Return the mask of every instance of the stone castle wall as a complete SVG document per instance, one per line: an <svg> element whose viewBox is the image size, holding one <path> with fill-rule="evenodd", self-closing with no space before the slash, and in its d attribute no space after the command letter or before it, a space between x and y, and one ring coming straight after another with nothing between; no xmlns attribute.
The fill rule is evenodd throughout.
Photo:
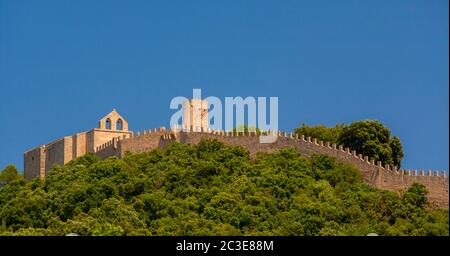
<svg viewBox="0 0 450 256"><path fill-rule="evenodd" d="M113 156L123 157L126 151L135 152L143 152L158 148L163 148L168 144L175 141L183 143L197 144L202 139L216 139L228 145L234 145L241 146L248 149L251 156L255 157L258 152L273 152L283 148L290 147L294 148L303 156L309 157L315 154L324 154L332 156L343 162L351 164L358 168L361 172L364 182L374 187L396 191L407 189L412 183L417 182L426 186L429 191L429 199L433 208L449 208L449 203L448 193L449 185L449 181L444 171L440 174L436 171L432 173L423 171L396 170L394 166L384 165L380 162L375 163L374 161L348 148L311 138L292 134L282 133L281 132L276 135L277 139L272 143L260 143L259 135L255 133L213 131L193 132L192 129L189 131L173 131L162 129L155 129L131 134L129 138L118 137L96 148L96 154L102 158Z"/></svg>
<svg viewBox="0 0 450 256"><path fill-rule="evenodd" d="M55 165L63 165L76 158L84 155L88 152L94 152L103 157L114 155L116 151L112 148L104 149L107 145L111 144L112 140L118 137L126 138L131 136L132 132L126 131L120 131L97 129L97 128L87 132L81 132L71 136L67 136L47 144L35 148L24 153L24 175L27 180L30 180L36 177L43 179L50 168ZM99 147L102 147L100 151Z"/></svg>
<svg viewBox="0 0 450 256"><path fill-rule="evenodd" d="M400 170L399 173L381 172L378 179L377 183L375 185L376 187L394 191L398 191L407 188L416 182L422 184L426 186L429 192L428 198L433 208L449 208L449 179L443 171L440 177L438 171L431 172L431 170L426 172L422 170L418 174L417 170L412 171L408 170Z"/></svg>
<svg viewBox="0 0 450 256"><path fill-rule="evenodd" d="M55 165L63 165L76 158L84 155L89 152L96 152L99 156L104 157L110 156L116 154L116 149L117 145L112 141L119 137L126 138L131 136L132 132L128 130L128 123L114 108L110 113L103 117L99 122L99 127L91 130L82 132L56 140L48 144L39 146L24 153L24 173L25 179L30 180L36 177L44 179L48 170Z"/></svg>
<svg viewBox="0 0 450 256"><path fill-rule="evenodd" d="M87 132L81 132L72 136L72 144L71 148L72 152L72 158L76 158L85 155L87 152Z"/></svg>
<svg viewBox="0 0 450 256"><path fill-rule="evenodd" d="M208 104L206 100L192 99L183 103L184 109L182 114L183 120L183 129L167 130L163 128L134 133L128 130L128 122L114 109L100 120L98 128L64 137L48 144L39 146L24 153L24 175L27 180L31 180L36 177L45 178L47 172L53 165L63 165L71 160L84 155L89 152L93 152L103 159L112 156L123 157L126 151L138 153L158 148L164 148L170 143L175 142L197 144L202 139L217 139L225 144L241 146L247 149L253 158L259 152L273 152L286 147L294 148L303 156L309 157L315 154L323 154L335 157L340 161L351 164L360 170L365 183L375 187L396 191L406 189L416 181L428 187L430 201L433 207L448 207L449 183L444 171L440 176L438 172L399 170L394 166L384 165L380 162L375 163L372 159L362 155L351 149L312 138L279 132L262 138L255 132L246 133L238 132L211 131L208 127Z"/></svg>
<svg viewBox="0 0 450 256"><path fill-rule="evenodd" d="M38 177L42 175L40 174L45 172L44 166L45 164L45 157L44 150L43 146L40 146L33 149L24 153L24 166L27 167L27 171L24 171L24 177L26 180L30 180L36 177Z"/></svg>

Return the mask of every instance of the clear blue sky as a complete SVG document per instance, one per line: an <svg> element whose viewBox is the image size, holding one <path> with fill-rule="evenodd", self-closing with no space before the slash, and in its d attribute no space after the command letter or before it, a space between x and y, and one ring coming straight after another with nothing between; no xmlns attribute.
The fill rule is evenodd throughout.
<svg viewBox="0 0 450 256"><path fill-rule="evenodd" d="M330 125L364 119L379 119L403 141L405 156L403 164L404 168L449 170L449 51L448 0L344 1L84 1L13 1L1 0L0 5L0 135L0 168L11 162L23 169L22 157L25 150L67 135L96 127L99 119L114 107L129 120L131 130L168 126L171 113L169 103L173 96L191 96L193 88L202 88L203 96L279 96L279 129L291 131L301 123Z"/></svg>

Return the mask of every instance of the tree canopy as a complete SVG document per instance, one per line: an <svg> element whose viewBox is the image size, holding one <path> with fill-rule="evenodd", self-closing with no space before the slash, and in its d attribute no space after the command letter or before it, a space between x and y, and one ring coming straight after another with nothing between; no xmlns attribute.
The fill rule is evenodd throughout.
<svg viewBox="0 0 450 256"><path fill-rule="evenodd" d="M426 190L423 185L415 184L402 194L375 189L363 183L358 170L331 157L322 155L304 158L293 149L284 149L274 153L259 153L256 159L250 158L249 152L242 147L228 146L214 140L203 140L197 145L173 143L162 149L136 154L128 153L122 160L115 157L101 160L91 153L76 159L63 166L56 166L50 170L44 182L37 178L30 182L20 179L15 180L0 189L0 235L64 235L73 233L82 235L286 235L365 235L372 233L383 235L449 235L448 209L427 210Z"/></svg>
<svg viewBox="0 0 450 256"><path fill-rule="evenodd" d="M4 183L5 184L13 181L19 179L23 178L22 177L19 173L14 164L8 164L0 173L0 183Z"/></svg>

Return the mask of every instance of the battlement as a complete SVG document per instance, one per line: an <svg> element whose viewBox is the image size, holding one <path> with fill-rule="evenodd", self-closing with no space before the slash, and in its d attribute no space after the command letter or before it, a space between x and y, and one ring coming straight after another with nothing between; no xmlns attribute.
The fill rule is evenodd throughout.
<svg viewBox="0 0 450 256"><path fill-rule="evenodd" d="M441 171L441 173L437 170L434 171L430 170L429 169L426 173L424 170L420 170L420 172L419 172L416 170L411 171L407 169L408 170L400 170L398 173L398 175L409 176L418 176L425 177L423 176L432 177L439 177L446 178L447 176L446 172L445 171Z"/></svg>
<svg viewBox="0 0 450 256"><path fill-rule="evenodd" d="M133 133L129 138L118 140L117 151L113 154L122 157L126 151L135 152L143 152L158 148L163 148L172 142L197 144L202 139L216 139L226 144L241 146L249 150L251 156L256 157L257 152L272 152L287 147L294 148L302 155L306 157L310 157L315 154L323 154L332 156L342 162L350 164L358 168L361 172L364 182L374 187L396 191L403 190L409 187L412 183L416 182L426 185L430 193L428 197L433 207L441 207L448 208L448 178L445 171L435 171L399 170L396 166L385 164L380 161L376 161L358 152L347 147L314 138L283 131L276 132L240 132L234 131L214 130L206 128L189 126L184 126L180 127L175 127L173 130L162 127L145 130ZM273 136L277 139L271 143L261 143L259 135Z"/></svg>
<svg viewBox="0 0 450 256"><path fill-rule="evenodd" d="M260 132L256 131L250 132L242 132L218 130L204 129L200 127L194 127L183 127L179 130L174 131L166 130L166 133L175 133L180 131L209 134L226 137L254 137L262 135L268 136L270 135L295 141L302 141L320 147L333 150L342 154L348 155L368 165L371 165L383 170L394 173L398 175L421 176L425 176L425 171L422 169L419 173L416 169L412 171L408 170L398 170L397 166L382 163L381 161L376 161L368 156L356 152L358 151L337 144L326 141L322 141L312 137L307 137L303 135L299 135L291 132L279 131L275 133L273 132ZM447 176L446 171L434 171L428 170L426 176L441 177L446 178Z"/></svg>
<svg viewBox="0 0 450 256"><path fill-rule="evenodd" d="M180 133L188 133L208 135L210 137L220 137L224 138L233 137L244 137L257 138L261 135L277 137L277 141L281 139L291 141L295 143L305 143L317 148L318 152L325 150L330 154L331 150L338 159L345 158L344 162L350 158L357 161L361 164L377 168L377 169L397 175L408 176L422 176L447 178L446 171L434 171L428 170L425 176L425 172L423 169L419 172L416 170L398 170L397 166L385 164L380 161L375 162L375 160L359 153L358 152L347 147L326 141L317 140L317 138L307 137L289 132L280 131L276 132L260 132L256 131L244 132L217 130L213 130L208 128L188 126L183 126L173 130L163 127L143 130L132 133L129 138L122 137L124 138L117 137L115 142L122 140L135 140L144 137L151 137L163 140L173 140L180 137ZM114 139L99 147L101 148L99 149L108 147L114 144Z"/></svg>
<svg viewBox="0 0 450 256"><path fill-rule="evenodd" d="M283 131L239 131L213 130L203 123L198 121L185 123L180 127L175 126L172 130L164 127L148 129L134 132L128 130L128 123L114 110L100 121L100 127L87 132L83 132L56 140L46 145L40 146L24 153L25 175L28 180L38 176L44 178L48 169L55 164L64 164L71 160L88 152L93 152L103 159L112 156L123 157L127 151L137 153L165 147L173 142L196 144L203 139L216 139L224 144L245 147L249 152L251 157L256 157L259 152L274 152L283 148L294 148L301 156L308 157L318 154L328 155L334 157L339 161L353 165L360 170L364 182L373 187L395 191L405 190L415 182L423 184L427 187L429 193L428 197L433 207L448 208L448 198L449 180L445 171L405 170L373 159L345 146L314 138ZM204 102L191 102L191 111L205 109Z"/></svg>
<svg viewBox="0 0 450 256"><path fill-rule="evenodd" d="M57 139L44 145L41 145L25 152L24 153L24 175L27 181L39 176L42 180L46 175L47 171L51 169L55 165L63 165L76 158L84 155L88 152L94 152L99 155L106 157L115 154L115 148L117 143L112 139L123 136L126 137L130 136L128 129L128 123L114 108L111 112L100 120L98 128L94 128L89 131L84 131Z"/></svg>

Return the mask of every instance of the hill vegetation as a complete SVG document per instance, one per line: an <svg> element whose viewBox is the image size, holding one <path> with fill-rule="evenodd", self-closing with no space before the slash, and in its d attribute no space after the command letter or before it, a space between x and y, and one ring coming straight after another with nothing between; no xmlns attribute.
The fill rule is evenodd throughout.
<svg viewBox="0 0 450 256"><path fill-rule="evenodd" d="M308 159L301 156L293 149L284 149L275 153L260 153L256 159L251 159L247 150L241 147L227 146L215 140L203 140L197 145L173 143L166 148L138 154L128 154L122 160L115 157L101 160L91 153L76 159L63 166L56 166L48 174L45 181L35 180L28 182L14 175L5 175L12 180L0 190L0 235L63 235L71 233L82 235L366 235L373 232L382 235L449 235L448 209L426 210L426 190L423 185L415 184L401 194L372 188L362 182L359 171L352 166L338 162L334 158L318 155ZM14 173L9 166L7 173Z"/></svg>

